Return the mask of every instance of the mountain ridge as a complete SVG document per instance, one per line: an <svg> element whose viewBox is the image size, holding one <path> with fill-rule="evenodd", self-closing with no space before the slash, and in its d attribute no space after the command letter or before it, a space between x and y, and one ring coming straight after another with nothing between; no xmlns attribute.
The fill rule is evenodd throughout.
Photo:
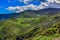
<svg viewBox="0 0 60 40"><path fill-rule="evenodd" d="M60 9L56 8L46 8L48 9L36 10L29 10L18 13L14 13L8 14L0 14L0 21L2 18L2 20L11 18L12 17L17 17L25 13L26 11L29 15L29 13L32 14L36 14L43 15L48 14L49 15L53 15L60 12Z"/></svg>

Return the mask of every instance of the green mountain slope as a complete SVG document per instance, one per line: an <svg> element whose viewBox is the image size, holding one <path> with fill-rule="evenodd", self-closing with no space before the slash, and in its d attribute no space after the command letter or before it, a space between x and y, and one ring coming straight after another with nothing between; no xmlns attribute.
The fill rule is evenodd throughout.
<svg viewBox="0 0 60 40"><path fill-rule="evenodd" d="M55 37L59 37L60 33L60 13L58 13L54 15L43 15L35 14L37 15L33 14L25 13L24 14L16 18L14 17L11 18L6 20L0 21L0 40L17 40L19 38L21 40L51 40L55 38Z"/></svg>

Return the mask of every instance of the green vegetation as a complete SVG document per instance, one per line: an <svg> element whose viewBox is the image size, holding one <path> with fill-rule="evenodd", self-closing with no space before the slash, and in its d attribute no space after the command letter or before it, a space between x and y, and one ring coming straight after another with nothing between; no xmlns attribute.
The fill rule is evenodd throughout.
<svg viewBox="0 0 60 40"><path fill-rule="evenodd" d="M1 21L0 22L0 40L17 40L17 36L18 37L21 39L22 38L24 40L54 40L52 39L60 37L60 14L59 13L54 15L46 15L32 14L28 14L26 13L22 15L17 18L13 17L9 19Z"/></svg>

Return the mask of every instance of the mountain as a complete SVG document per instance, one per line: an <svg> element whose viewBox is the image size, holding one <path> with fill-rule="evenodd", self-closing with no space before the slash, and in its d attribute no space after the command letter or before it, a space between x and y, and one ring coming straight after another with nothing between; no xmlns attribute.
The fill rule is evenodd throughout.
<svg viewBox="0 0 60 40"><path fill-rule="evenodd" d="M34 18L36 15L53 15L56 14L60 12L60 9L59 8L47 8L47 9L42 9L42 10L27 10L27 11L24 11L19 13L11 13L11 14L0 14L0 20L8 19L12 17L18 17L19 16L21 17L21 16L24 16L25 13L25 16L27 16L27 17L31 16L32 17L34 15ZM32 15L32 14L34 14ZM27 14L26 14L27 13Z"/></svg>
<svg viewBox="0 0 60 40"><path fill-rule="evenodd" d="M17 7L10 7L13 8L15 10L16 9L16 13L11 13L11 14L0 14L0 40L55 40L55 39L57 40L60 39L60 7L59 6L60 6L60 4L55 1L52 0L49 0L49 2L46 3L42 3L44 5L40 6L37 8L36 6L33 6L32 5L30 6L29 4L28 7L26 6L24 7L24 9L23 9L23 7L17 6ZM25 8L28 8L26 10L24 10ZM39 10L37 10L38 8ZM49 4L47 5L47 4ZM50 2L51 1L51 2ZM42 8L42 9L41 9ZM10 9L11 10L11 9ZM18 10L19 9L19 10ZM23 10L22 9L23 9ZM34 10L33 10L34 9ZM35 9L36 9L36 10ZM6 19L6 20L5 20Z"/></svg>
<svg viewBox="0 0 60 40"><path fill-rule="evenodd" d="M48 40L52 40L58 37L60 38L60 9L55 9L57 10L53 9L49 8L49 9L40 10L36 11L28 11L30 10L19 13L14 13L8 14L4 16L5 15L0 15L0 16L4 17L2 16L7 17L8 17L9 16L10 18L6 20L0 21L0 40L19 40L17 39L24 40L46 40L44 39ZM52 12L53 11L52 15L50 12ZM47 11L47 15L46 13ZM45 10L45 11L44 12L44 10ZM41 13L41 11L42 11L42 12ZM54 12L55 12L55 13L54 14ZM49 15L50 15L50 16L49 17ZM8 16L7 16L7 15L8 15Z"/></svg>
<svg viewBox="0 0 60 40"><path fill-rule="evenodd" d="M42 15L48 14L52 14L52 15L60 12L60 9L58 8L45 8L47 9L37 10L30 10L22 12L20 13L24 14L22 13L27 12L29 15L29 13L32 14L41 14L39 15L44 14Z"/></svg>

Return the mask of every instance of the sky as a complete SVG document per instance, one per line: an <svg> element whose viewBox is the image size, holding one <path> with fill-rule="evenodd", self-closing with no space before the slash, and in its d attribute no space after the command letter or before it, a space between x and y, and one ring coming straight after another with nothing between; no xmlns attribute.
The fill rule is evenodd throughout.
<svg viewBox="0 0 60 40"><path fill-rule="evenodd" d="M37 5L37 7L40 3L40 1L44 1L43 2L46 0L42 0L38 1L40 0L35 1L33 0L29 2L27 1L29 0L0 0L0 14L4 14L7 13L5 14L12 13L15 11L10 11L5 8L7 8L11 6L13 7L18 6L25 6L31 4ZM26 2L25 3L25 1L26 1Z"/></svg>
<svg viewBox="0 0 60 40"><path fill-rule="evenodd" d="M38 6L42 4L45 4L46 6L48 5L46 3L42 3L42 2L46 2L47 0L0 0L0 14L9 14L9 13L14 13L17 9L22 8L23 5L25 7L29 5L31 6L34 7L34 6ZM50 0L48 1L49 3L50 1L53 2L54 0ZM15 10L14 12L13 10ZM31 4L33 4L31 5ZM12 9L14 9L12 10ZM18 12L19 12L20 10ZM33 5L33 6L32 5ZM9 10L8 9L9 9ZM21 9L22 10L22 9ZM11 10L12 10L12 11Z"/></svg>

